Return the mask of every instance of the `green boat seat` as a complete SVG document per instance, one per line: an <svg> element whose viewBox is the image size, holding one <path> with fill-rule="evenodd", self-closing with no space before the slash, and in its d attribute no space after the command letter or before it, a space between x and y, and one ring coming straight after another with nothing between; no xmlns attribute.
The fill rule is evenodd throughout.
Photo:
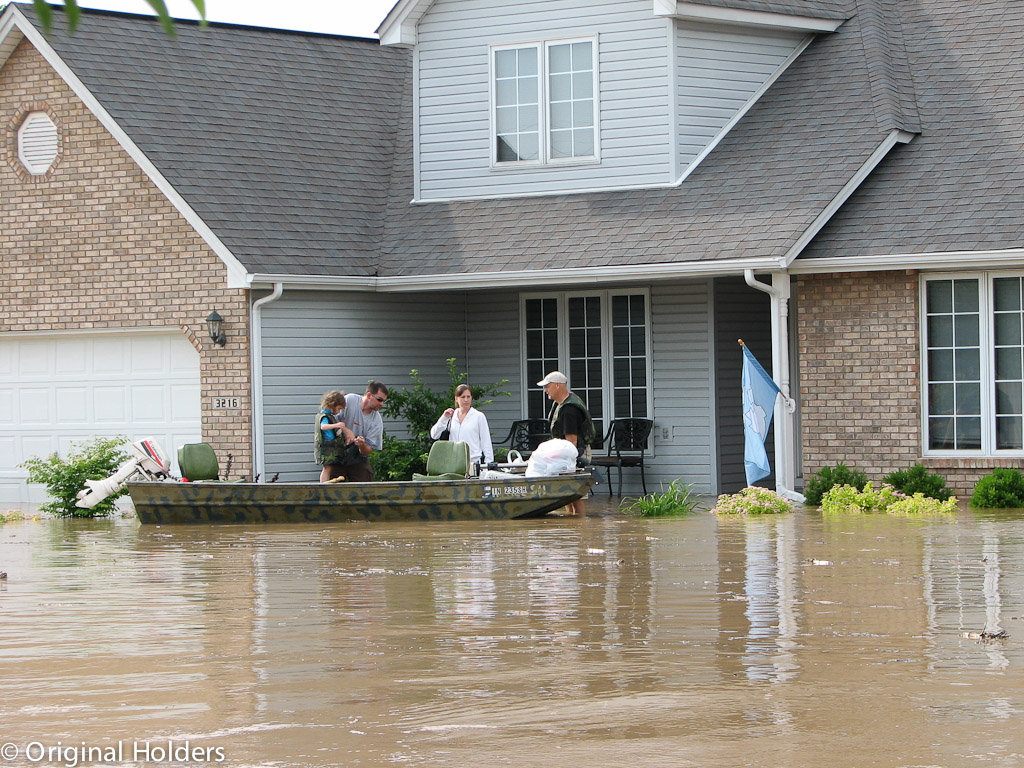
<svg viewBox="0 0 1024 768"><path fill-rule="evenodd" d="M207 443L183 444L177 451L178 464L183 478L194 481L219 479L219 464L213 448Z"/></svg>
<svg viewBox="0 0 1024 768"><path fill-rule="evenodd" d="M467 476L469 469L469 449L467 443L460 441L452 441L442 440L434 443L429 451L426 467L426 474L415 473L412 478L417 481L430 480L448 480L463 479Z"/></svg>

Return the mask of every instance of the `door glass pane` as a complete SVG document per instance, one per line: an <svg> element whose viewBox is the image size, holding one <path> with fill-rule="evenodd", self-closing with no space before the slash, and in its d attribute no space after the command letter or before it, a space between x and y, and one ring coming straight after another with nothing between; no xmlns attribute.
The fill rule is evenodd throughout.
<svg viewBox="0 0 1024 768"><path fill-rule="evenodd" d="M647 418L649 410L647 399L647 336L645 299L644 295L618 295L612 297L613 335L613 360L617 363L612 367L615 374L613 385L616 407L615 418L632 417ZM628 410L620 410L620 402L623 408L628 406Z"/></svg>
<svg viewBox="0 0 1024 768"><path fill-rule="evenodd" d="M569 334L569 346L568 353L570 369L569 386L586 403L598 432L602 432L605 423L604 414L604 392L602 348L601 300L599 296L573 297L568 299Z"/></svg>
<svg viewBox="0 0 1024 768"><path fill-rule="evenodd" d="M523 385L527 392L527 418L546 418L548 402L542 389L535 386L547 373L558 368L557 325L547 325L557 321L557 299L553 298L538 298L524 301L525 333L526 379Z"/></svg>

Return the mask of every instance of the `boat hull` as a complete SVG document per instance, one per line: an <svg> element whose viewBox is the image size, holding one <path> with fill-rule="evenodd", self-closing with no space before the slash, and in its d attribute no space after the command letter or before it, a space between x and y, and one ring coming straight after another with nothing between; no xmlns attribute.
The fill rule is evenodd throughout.
<svg viewBox="0 0 1024 768"><path fill-rule="evenodd" d="M350 483L239 483L215 482L177 483L141 481L128 483L128 487L138 518L143 524L320 523L355 521L406 521L508 519L542 516L586 495L593 483L591 472L580 473L550 477L441 481Z"/></svg>

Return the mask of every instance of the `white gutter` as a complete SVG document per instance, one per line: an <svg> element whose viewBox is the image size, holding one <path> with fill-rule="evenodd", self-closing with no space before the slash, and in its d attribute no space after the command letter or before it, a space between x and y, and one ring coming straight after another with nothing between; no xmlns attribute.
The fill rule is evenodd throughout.
<svg viewBox="0 0 1024 768"><path fill-rule="evenodd" d="M280 298L283 292L283 283L274 284L272 293L254 302L251 308L250 327L250 339L252 374L251 395L252 399L253 455L253 474L263 477L265 470L265 458L264 454L265 442L263 396L262 347L262 332L261 311L264 306Z"/></svg>
<svg viewBox="0 0 1024 768"><path fill-rule="evenodd" d="M328 276L307 276L276 274L254 274L249 276L247 288L266 288L282 282L290 289L359 291L386 293L398 292L443 291L500 288L534 287L540 282L550 285L597 284L604 283L641 282L735 275L747 269L764 272L785 269L781 258L756 258L642 264L638 263L618 266L557 269L537 269L513 271L378 277Z"/></svg>
<svg viewBox="0 0 1024 768"><path fill-rule="evenodd" d="M803 503L805 498L794 490L796 445L795 414L796 403L790 392L789 357L788 305L791 294L789 274L782 272L773 272L771 285L757 281L752 270L748 269L743 272L746 283L751 287L769 294L771 302L772 369L783 400L776 399L774 418L776 485L777 492L784 497Z"/></svg>
<svg viewBox="0 0 1024 768"><path fill-rule="evenodd" d="M975 251L930 252L911 254L887 254L863 256L804 259L798 259L789 268L790 274L810 274L846 272L881 271L910 269L917 270L977 270L980 266L991 267L1010 266L1019 267L1024 260L1024 249L1017 248Z"/></svg>

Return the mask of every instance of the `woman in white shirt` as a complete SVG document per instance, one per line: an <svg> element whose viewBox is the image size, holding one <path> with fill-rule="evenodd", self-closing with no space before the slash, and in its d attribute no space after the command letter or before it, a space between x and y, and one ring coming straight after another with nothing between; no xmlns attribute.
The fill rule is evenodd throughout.
<svg viewBox="0 0 1024 768"><path fill-rule="evenodd" d="M466 442L469 448L470 464L480 461L484 466L494 460L490 433L486 417L479 411L472 407L473 397L470 387L466 384L460 384L455 391L455 401L457 408L447 408L429 432L432 439L439 439L445 430L449 430L449 440Z"/></svg>

